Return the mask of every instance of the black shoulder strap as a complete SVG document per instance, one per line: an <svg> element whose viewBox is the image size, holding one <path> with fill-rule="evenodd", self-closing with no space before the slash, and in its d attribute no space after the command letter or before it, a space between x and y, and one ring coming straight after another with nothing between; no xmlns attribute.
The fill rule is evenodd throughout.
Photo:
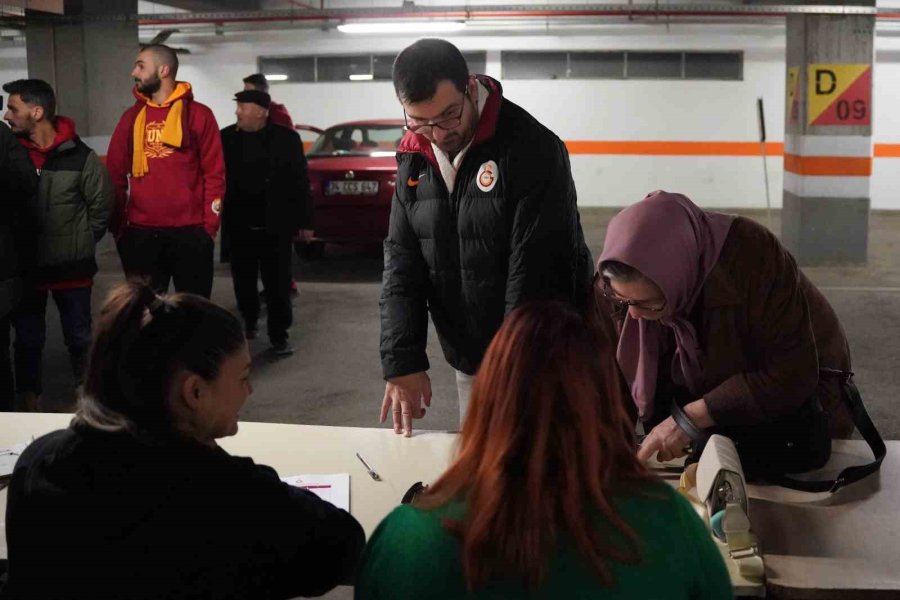
<svg viewBox="0 0 900 600"><path fill-rule="evenodd" d="M879 470L886 453L886 446L880 434L876 428L864 406L858 389L852 379L852 372L821 368L820 375L841 377L843 381L844 394L855 425L858 430L871 449L874 457L873 461L863 465L847 467L833 480L804 481L785 476L774 479L771 483L792 489L809 492L835 492L842 487L860 480L869 475Z"/></svg>

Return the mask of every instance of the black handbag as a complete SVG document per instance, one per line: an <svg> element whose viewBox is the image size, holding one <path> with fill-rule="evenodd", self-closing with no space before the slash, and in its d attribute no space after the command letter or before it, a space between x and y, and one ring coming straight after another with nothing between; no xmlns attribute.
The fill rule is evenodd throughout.
<svg viewBox="0 0 900 600"><path fill-rule="evenodd" d="M834 492L844 486L859 480L879 469L886 453L886 446L863 405L859 392L852 379L853 372L822 368L819 376L842 378L843 395L848 404L855 425L873 452L874 460L867 464L845 468L835 480L806 481L790 477L788 473L799 473L819 468L826 464L831 454L831 441L828 431L828 419L817 397L810 398L797 412L785 417L750 426L717 427L705 430L696 427L677 402L672 401L671 414L676 423L692 440L692 451L685 463L697 462L711 434L720 434L730 438L734 443L748 481L764 481L785 487L810 492Z"/></svg>

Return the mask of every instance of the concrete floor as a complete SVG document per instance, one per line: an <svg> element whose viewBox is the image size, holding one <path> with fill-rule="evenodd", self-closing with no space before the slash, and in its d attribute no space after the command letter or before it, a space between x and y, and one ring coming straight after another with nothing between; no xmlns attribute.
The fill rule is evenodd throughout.
<svg viewBox="0 0 900 600"><path fill-rule="evenodd" d="M253 383L255 390L242 415L242 420L365 427L376 426L383 391L378 352L379 338L378 305L382 265L381 248L329 248L323 260L295 262L295 270L301 289L294 308L295 324L290 333L297 352L289 358L274 361L266 357L267 340L261 338L250 343L254 362ZM900 392L900 213L874 213L870 220L869 264L865 267L808 268L804 270L833 303L849 338L858 385L875 422L885 438L900 439L900 415L894 406ZM444 361L432 329L428 342L434 400L425 419L416 423L419 428L440 430L456 428L458 417L454 372ZM55 308L48 310L48 341L45 356L45 394L51 405L63 411L72 400L71 381ZM99 255L101 270L96 279L94 302L95 312L109 288L122 280L119 260L108 237L103 241ZM595 257L600 253L606 225L614 210L583 208L581 212L586 237ZM234 299L228 266L217 265L213 300L234 310ZM337 589L328 598L351 598L350 588ZM744 211L745 215L765 221L764 213ZM774 215L773 229L779 232L778 214Z"/></svg>

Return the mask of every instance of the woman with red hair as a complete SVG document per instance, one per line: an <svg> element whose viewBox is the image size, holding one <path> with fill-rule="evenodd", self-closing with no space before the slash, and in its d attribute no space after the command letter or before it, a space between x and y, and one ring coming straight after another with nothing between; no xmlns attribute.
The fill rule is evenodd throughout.
<svg viewBox="0 0 900 600"><path fill-rule="evenodd" d="M462 429L456 460L438 481L408 505L397 508L381 523L368 544L356 590L356 599L525 598L698 598L713 599L733 597L724 562L708 531L689 504L673 488L651 476L636 458L634 430L621 395L612 339L607 333L590 329L572 309L560 303L534 303L513 311L489 346L474 384L470 408Z"/></svg>

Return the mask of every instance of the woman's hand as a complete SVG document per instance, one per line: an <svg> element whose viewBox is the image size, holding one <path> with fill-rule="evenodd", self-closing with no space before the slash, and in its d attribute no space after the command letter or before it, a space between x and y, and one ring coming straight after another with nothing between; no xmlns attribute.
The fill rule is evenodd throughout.
<svg viewBox="0 0 900 600"><path fill-rule="evenodd" d="M654 427L644 440L639 449L637 456L640 461L647 462L656 452L658 461L665 462L685 455L689 452L691 440L687 435L675 422L673 418L669 417Z"/></svg>
<svg viewBox="0 0 900 600"><path fill-rule="evenodd" d="M638 459L645 463L657 452L657 460L664 462L689 454L691 441L690 437L675 423L674 418L669 417L651 430L642 443L637 455ZM715 425L704 399L699 399L684 406L683 410L697 428L706 429Z"/></svg>

